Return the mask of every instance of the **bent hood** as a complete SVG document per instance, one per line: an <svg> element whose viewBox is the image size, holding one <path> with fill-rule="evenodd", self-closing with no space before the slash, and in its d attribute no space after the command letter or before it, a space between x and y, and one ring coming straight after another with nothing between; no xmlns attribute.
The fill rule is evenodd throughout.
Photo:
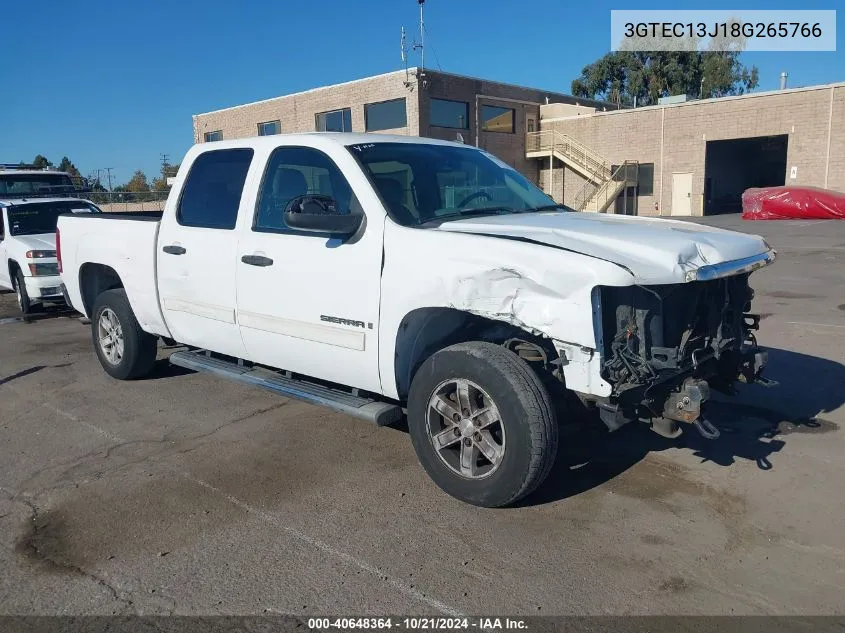
<svg viewBox="0 0 845 633"><path fill-rule="evenodd" d="M762 237L705 226L693 223L654 218L570 212L552 212L504 215L443 222L436 230L484 235L539 243L612 262L628 270L639 284L679 283L689 280L688 273L702 267L745 259L771 251Z"/></svg>

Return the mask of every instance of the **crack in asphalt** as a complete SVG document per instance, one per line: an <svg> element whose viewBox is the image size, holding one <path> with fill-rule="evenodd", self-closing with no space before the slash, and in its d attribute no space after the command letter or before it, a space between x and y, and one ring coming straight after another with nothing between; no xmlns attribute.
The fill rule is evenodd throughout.
<svg viewBox="0 0 845 633"><path fill-rule="evenodd" d="M461 616L461 611L423 592L401 579L386 574L378 567L363 559L339 549L288 524L279 518L256 507L189 473L172 471L178 476L216 494L246 513L257 517L299 541L363 571L399 591L406 596L429 606L446 615ZM39 526L40 511L34 502L24 499L24 503L31 509L31 532L21 540L18 550L29 558L41 561L57 570L74 572L90 579L108 590L114 598L136 613L133 601L122 597L120 590L101 577L75 564L56 559L39 547L39 534L49 523ZM104 438L110 439L122 445L141 442L132 442L43 401L42 405L65 418L78 423ZM185 440L194 442L207 437L228 426L288 405L293 400L289 400L256 410L220 425L213 430ZM197 445L165 455L148 455L136 462L143 462L156 457L165 457L175 454L182 454L195 450ZM129 465L126 463L104 472L112 472ZM145 442L160 444L169 441L165 439ZM19 394L25 400L29 399Z"/></svg>
<svg viewBox="0 0 845 633"><path fill-rule="evenodd" d="M108 591L114 600L120 603L133 614L138 613L132 600L121 595L124 592L104 578L84 569L78 565L58 559L52 556L39 545L42 532L49 524L49 522L42 524L38 521L42 518L42 514L36 503L27 497L20 497L13 500L26 504L30 511L29 523L31 527L29 534L20 541L17 551L29 559L41 562L51 569L60 572L70 572L86 578L94 582Z"/></svg>
<svg viewBox="0 0 845 633"><path fill-rule="evenodd" d="M181 445L194 443L207 438L227 427L237 423L246 421L268 412L280 409L297 401L289 399L269 406L263 407L222 423L209 431L172 440L170 434L165 434L161 439L139 440L126 440L106 430L80 419L76 416L60 409L48 402L36 403L14 387L8 386L12 390L22 399L38 406L42 406L65 418L83 425L102 437L115 442L107 447L104 452L102 448L95 449L77 457L39 469L30 474L21 486L23 490L41 475L60 468L64 469L58 474L58 480L92 458L101 456L107 460L111 458L113 452L123 447L146 444L153 445L176 444ZM35 493L39 494L49 491L74 487L81 481L101 479L104 475L119 472L123 469L149 461L189 453L201 447L201 444L188 447L156 454L149 454L136 459L130 460L110 468L99 470L81 479L71 479L52 486L41 486Z"/></svg>

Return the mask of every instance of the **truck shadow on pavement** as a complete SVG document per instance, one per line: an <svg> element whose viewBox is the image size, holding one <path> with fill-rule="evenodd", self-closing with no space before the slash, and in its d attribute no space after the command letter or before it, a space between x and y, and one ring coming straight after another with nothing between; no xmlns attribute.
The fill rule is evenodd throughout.
<svg viewBox="0 0 845 633"><path fill-rule="evenodd" d="M534 505L552 502L574 496L601 485L626 471L651 453L673 448L690 451L702 461L729 467L741 459L754 461L760 470L769 470L777 466L770 456L785 449L790 434L821 434L839 430L839 425L820 416L845 404L845 366L837 362L786 350L769 348L769 362L764 375L780 383L768 389L758 385L741 385L736 396L715 395L705 410L709 420L722 432L718 440L708 440L686 425L683 435L675 440L666 439L650 431L644 424L630 423L614 433L608 433L599 420L589 420L561 428L560 446L557 460L547 481L520 505Z"/></svg>

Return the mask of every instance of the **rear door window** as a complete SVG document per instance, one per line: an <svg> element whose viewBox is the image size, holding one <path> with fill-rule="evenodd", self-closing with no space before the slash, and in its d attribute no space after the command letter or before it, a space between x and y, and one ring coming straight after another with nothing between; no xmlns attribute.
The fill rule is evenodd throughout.
<svg viewBox="0 0 845 633"><path fill-rule="evenodd" d="M238 210L247 174L253 155L253 150L248 148L237 148L203 153L193 163L184 185L177 212L177 220L181 225L186 226L231 230L236 226Z"/></svg>

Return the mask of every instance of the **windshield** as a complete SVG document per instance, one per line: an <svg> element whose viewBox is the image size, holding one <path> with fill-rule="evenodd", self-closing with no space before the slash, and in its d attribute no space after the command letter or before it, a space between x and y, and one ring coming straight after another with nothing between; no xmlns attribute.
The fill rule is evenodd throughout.
<svg viewBox="0 0 845 633"><path fill-rule="evenodd" d="M518 172L493 156L474 148L410 143L370 143L349 146L352 152L364 167L385 204L392 219L405 226L415 226L429 222L454 220L472 216L517 213L558 206L553 200Z"/></svg>
<svg viewBox="0 0 845 633"><path fill-rule="evenodd" d="M100 209L93 204L83 201L58 201L37 203L9 207L7 211L10 232L12 236L38 234L55 233L59 215L66 213L99 213Z"/></svg>
<svg viewBox="0 0 845 633"><path fill-rule="evenodd" d="M0 197L21 197L29 194L65 192L74 191L74 186L70 177L63 173L45 173L41 174L0 174Z"/></svg>

